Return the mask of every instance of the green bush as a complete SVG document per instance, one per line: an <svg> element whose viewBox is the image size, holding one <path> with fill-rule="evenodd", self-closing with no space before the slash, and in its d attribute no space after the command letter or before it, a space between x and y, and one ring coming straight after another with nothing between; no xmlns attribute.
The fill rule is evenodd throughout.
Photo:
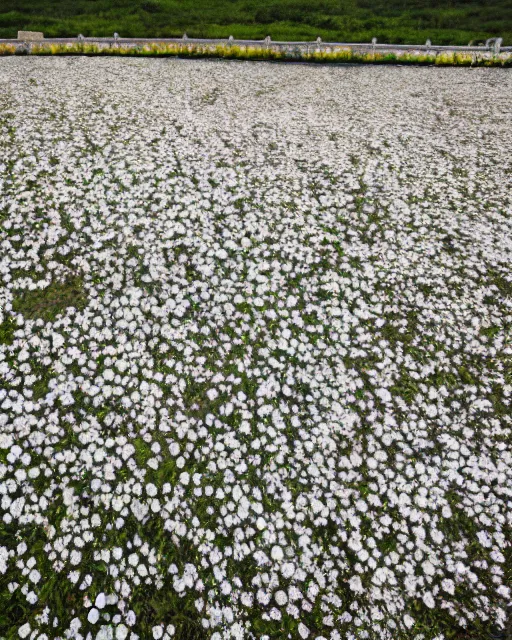
<svg viewBox="0 0 512 640"><path fill-rule="evenodd" d="M512 44L512 6L508 0L487 0L485 4L470 0L453 0L448 4L435 0L303 0L183 0L178 3L172 0L64 0L49 2L45 0L3 0L0 4L0 38L15 38L18 29L41 30L48 36L75 36L79 33L89 36L107 36L115 32L128 37L166 37L182 35L186 31L190 37L211 37L262 38L269 34L275 40L315 40L319 35L324 41L369 42L374 36L381 42L410 43L424 43L428 37L436 44L468 44L469 40L480 41L500 35L506 44Z"/></svg>

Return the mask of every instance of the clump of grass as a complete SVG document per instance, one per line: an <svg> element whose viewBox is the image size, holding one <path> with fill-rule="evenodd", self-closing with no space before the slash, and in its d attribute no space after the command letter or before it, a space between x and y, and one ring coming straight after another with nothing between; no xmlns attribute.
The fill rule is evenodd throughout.
<svg viewBox="0 0 512 640"><path fill-rule="evenodd" d="M16 46L14 45L1 44L0 47L0 56L13 55L15 54L16 50Z"/></svg>
<svg viewBox="0 0 512 640"><path fill-rule="evenodd" d="M65 282L54 281L46 288L33 291L26 290L18 297L13 300L13 310L22 314L28 319L42 319L46 321L53 320L58 314L63 312L67 307L74 307L78 309L84 308L87 302L87 297L83 287L83 280L78 276L73 276L68 278Z"/></svg>
<svg viewBox="0 0 512 640"><path fill-rule="evenodd" d="M6 316L0 324L0 344L12 344L13 341L15 328L16 326L14 318L11 316Z"/></svg>

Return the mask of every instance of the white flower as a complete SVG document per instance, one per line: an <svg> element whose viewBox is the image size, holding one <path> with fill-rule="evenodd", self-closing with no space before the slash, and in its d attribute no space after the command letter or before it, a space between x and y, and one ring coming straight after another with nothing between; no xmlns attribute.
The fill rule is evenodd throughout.
<svg viewBox="0 0 512 640"><path fill-rule="evenodd" d="M407 628L411 628L414 625L415 621L412 617L406 614L403 618L404 624L405 624Z"/></svg>
<svg viewBox="0 0 512 640"><path fill-rule="evenodd" d="M92 624L96 624L98 622L100 614L97 608L91 608L89 612L87 617L88 621Z"/></svg>
<svg viewBox="0 0 512 640"><path fill-rule="evenodd" d="M351 590L357 593L363 593L364 590L363 587L361 580L359 576L353 576L349 581L349 586Z"/></svg>
<svg viewBox="0 0 512 640"><path fill-rule="evenodd" d="M102 592L97 595L95 602L95 606L99 609L103 609L104 608L106 603L106 599L105 594Z"/></svg>
<svg viewBox="0 0 512 640"><path fill-rule="evenodd" d="M284 578L291 578L295 572L295 567L294 563L289 562L285 563L281 566L281 572Z"/></svg>
<svg viewBox="0 0 512 640"><path fill-rule="evenodd" d="M18 635L22 638L26 638L29 634L31 630L31 627L29 623L25 623L23 626L18 629Z"/></svg>
<svg viewBox="0 0 512 640"><path fill-rule="evenodd" d="M452 595L453 595L455 591L455 587L454 582L450 579L443 579L441 583L442 589L448 593Z"/></svg>
<svg viewBox="0 0 512 640"><path fill-rule="evenodd" d="M6 547L0 547L0 573L4 574L7 570L7 564L9 555L8 550Z"/></svg>
<svg viewBox="0 0 512 640"><path fill-rule="evenodd" d="M53 346L56 350L65 344L65 341L62 335L54 333L53 335L52 333Z"/></svg>
<svg viewBox="0 0 512 640"><path fill-rule="evenodd" d="M272 559L279 562L283 559L284 555L283 551L281 547L277 545L273 547L271 551L271 555Z"/></svg>
<svg viewBox="0 0 512 640"><path fill-rule="evenodd" d="M392 397L388 390L384 388L376 389L375 393L382 401L387 403L391 401Z"/></svg>
<svg viewBox="0 0 512 640"><path fill-rule="evenodd" d="M428 592L423 595L423 601L426 606L430 608L434 608L435 606L435 602L432 593Z"/></svg>
<svg viewBox="0 0 512 640"><path fill-rule="evenodd" d="M128 628L123 624L118 624L115 631L115 636L116 640L126 640L126 637L127 639L129 633L130 633Z"/></svg>
<svg viewBox="0 0 512 640"><path fill-rule="evenodd" d="M149 496L153 497L157 495L158 491L156 486L152 483L148 483L146 486L146 491Z"/></svg>
<svg viewBox="0 0 512 640"><path fill-rule="evenodd" d="M126 623L128 626L132 626L134 625L136 620L136 616L134 612L131 610L129 610L126 616Z"/></svg>
<svg viewBox="0 0 512 640"><path fill-rule="evenodd" d="M207 391L207 397L208 397L210 401L214 401L218 396L219 395L217 391L217 390L212 388Z"/></svg>
<svg viewBox="0 0 512 640"><path fill-rule="evenodd" d="M30 581L36 584L40 581L41 575L36 569L34 569L30 572L29 577Z"/></svg>
<svg viewBox="0 0 512 640"><path fill-rule="evenodd" d="M477 537L481 545L488 548L492 547L492 539L488 532L486 531L481 531L477 532Z"/></svg>
<svg viewBox="0 0 512 640"><path fill-rule="evenodd" d="M138 555L135 553L133 553L128 556L128 562L131 566L135 567L138 565L139 561Z"/></svg>
<svg viewBox="0 0 512 640"><path fill-rule="evenodd" d="M74 584L77 582L80 576L80 572L78 571L73 571L68 574L68 579Z"/></svg>

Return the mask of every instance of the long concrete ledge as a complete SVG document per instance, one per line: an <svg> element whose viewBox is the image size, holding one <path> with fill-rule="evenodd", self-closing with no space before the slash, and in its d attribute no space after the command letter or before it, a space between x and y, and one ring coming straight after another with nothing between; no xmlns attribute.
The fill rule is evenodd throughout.
<svg viewBox="0 0 512 640"><path fill-rule="evenodd" d="M428 41L424 44L390 44L378 43L375 39L369 43L323 42L320 38L314 41L272 41L269 36L263 40L244 40L231 37L223 39L190 38L185 35L180 38L122 38L115 34L109 37L46 38L40 32L18 32L18 39L0 39L0 45L14 46L17 53L30 53L44 47L56 46L74 48L73 53L81 53L75 50L81 46L93 45L99 49L128 49L146 49L150 47L183 47L192 52L196 47L208 51L214 51L216 47L236 47L246 51L257 51L279 53L293 59L317 53L327 53L348 52L355 54L371 55L396 54L397 58L407 53L414 56L464 53L472 55L475 60L491 60L508 63L512 55L512 46L503 47L501 38L488 39L484 46L474 46L436 45Z"/></svg>

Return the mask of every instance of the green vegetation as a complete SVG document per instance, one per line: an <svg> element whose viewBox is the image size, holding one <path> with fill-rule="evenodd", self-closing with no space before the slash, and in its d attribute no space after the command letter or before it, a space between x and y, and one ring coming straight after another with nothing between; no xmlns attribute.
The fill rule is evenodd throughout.
<svg viewBox="0 0 512 640"><path fill-rule="evenodd" d="M424 43L428 37L435 44L467 44L471 41L479 42L491 37L502 36L505 44L512 44L512 4L507 0L389 0L257 0L215 0L113 0L2 0L0 7L0 38L16 37L17 29L40 30L48 37L85 35L90 36L107 36L117 32L124 37L167 37L180 36L186 31L190 37L224 38L232 35L236 38L262 38L269 34L274 40L313 40L319 36L326 41L367 42L376 36L379 42L410 43Z"/></svg>
<svg viewBox="0 0 512 640"><path fill-rule="evenodd" d="M75 276L62 283L54 282L44 289L37 289L33 291L28 290L24 290L21 295L14 300L13 308L15 312L20 312L26 317L32 319L40 318L46 321L53 320L58 314L62 312L68 307L74 307L80 309L84 307L86 303L86 296L83 288L81 279Z"/></svg>

